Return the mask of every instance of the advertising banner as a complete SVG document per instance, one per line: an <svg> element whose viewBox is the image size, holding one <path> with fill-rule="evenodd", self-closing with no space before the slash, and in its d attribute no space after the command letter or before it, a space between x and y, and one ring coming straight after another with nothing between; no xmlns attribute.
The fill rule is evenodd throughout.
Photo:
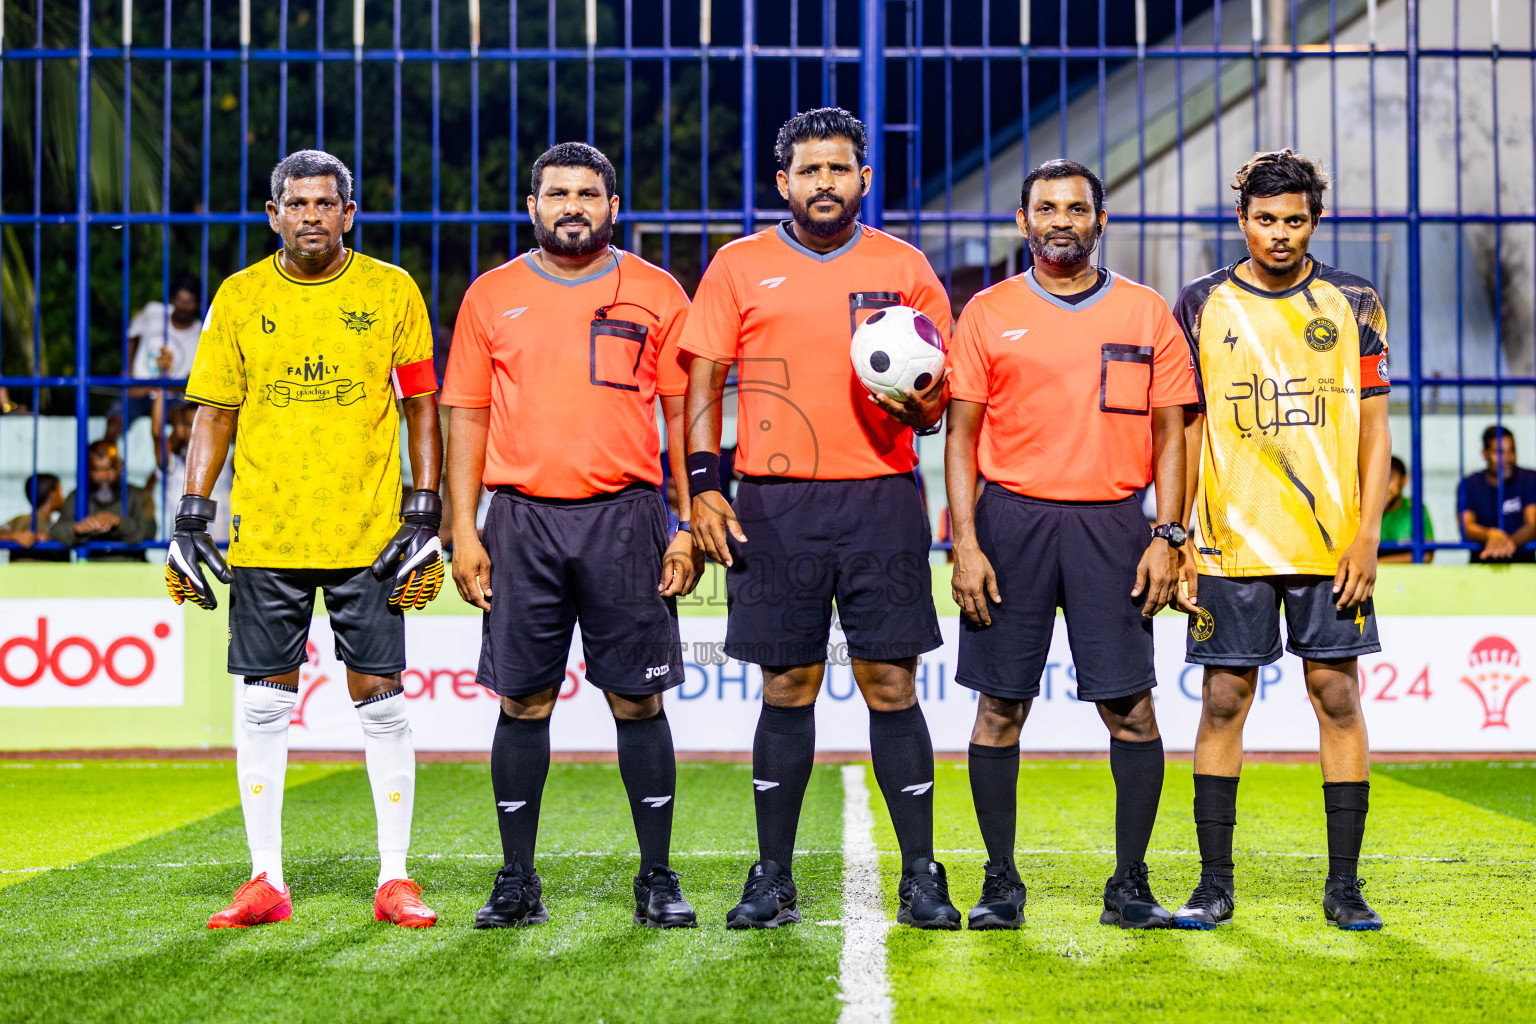
<svg viewBox="0 0 1536 1024"><path fill-rule="evenodd" d="M1536 687L1528 687L1530 659L1536 659L1536 620L1522 616L1385 616L1378 619L1384 653L1361 659L1362 702L1374 751L1536 751ZM488 751L497 712L497 700L474 681L480 641L480 618L471 616L411 616L406 619L409 667L403 678L417 750ZM678 751L750 752L761 694L759 669L723 657L724 616L684 616L681 621L685 666L684 681L665 696ZM361 749L362 736L327 622L315 619L290 738L294 749ZM1093 704L1076 700L1074 667L1063 621L1058 618L1048 663L1020 743L1026 751L1102 751L1109 737ZM1318 727L1306 692L1301 661L1290 654L1259 671L1255 701L1245 728L1249 750L1304 751L1317 749ZM1155 706L1165 745L1169 750L1191 750L1199 718L1202 669L1183 662L1185 617L1164 614L1155 623L1158 681ZM955 681L958 623L952 616L943 621L945 646L923 657L917 671L918 693L938 751L965 751L975 713L975 693ZM552 747L567 751L615 750L615 727L602 695L585 677L578 632L572 647L551 729ZM868 713L855 685L840 633L834 630L823 691L817 705L817 748L824 751L868 750ZM32 663L17 653L12 670L31 670Z"/></svg>
<svg viewBox="0 0 1536 1024"><path fill-rule="evenodd" d="M162 598L66 598L0 599L0 708L58 708L182 706L185 686L183 609Z"/></svg>

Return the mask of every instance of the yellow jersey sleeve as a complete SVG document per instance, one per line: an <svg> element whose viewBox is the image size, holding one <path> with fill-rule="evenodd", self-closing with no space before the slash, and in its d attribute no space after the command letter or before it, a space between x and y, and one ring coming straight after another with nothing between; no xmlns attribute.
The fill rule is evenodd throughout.
<svg viewBox="0 0 1536 1024"><path fill-rule="evenodd" d="M433 356L432 330L426 307L421 293L413 278L402 271L396 306L397 316L393 336L393 366L399 367L432 360Z"/></svg>
<svg viewBox="0 0 1536 1024"><path fill-rule="evenodd" d="M206 315L186 394L188 400L201 404L236 410L244 403L247 389L245 362L238 342L237 327L234 321L228 295L231 286L227 283L217 291Z"/></svg>

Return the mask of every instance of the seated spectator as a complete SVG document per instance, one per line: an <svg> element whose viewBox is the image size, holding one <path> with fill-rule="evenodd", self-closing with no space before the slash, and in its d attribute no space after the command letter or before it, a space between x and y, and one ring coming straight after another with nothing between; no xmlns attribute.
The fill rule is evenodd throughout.
<svg viewBox="0 0 1536 1024"><path fill-rule="evenodd" d="M200 285L194 278L184 278L175 285L170 306L155 300L146 303L130 322L127 332L130 345L128 376L141 379L162 377L185 378L190 374L201 331L202 312L199 299ZM129 388L126 406L119 400L109 412L105 439L113 442L140 416L155 413L153 401L158 389L146 387ZM160 437L161 420L153 421L153 436Z"/></svg>
<svg viewBox="0 0 1536 1024"><path fill-rule="evenodd" d="M62 507L63 493L59 478L51 474L33 474L25 483L25 494L34 511L14 517L0 529L0 540L18 544L24 549L32 549L34 544L48 543L52 540L49 530L53 518ZM68 553L54 549L44 550L11 550L10 561L68 561Z"/></svg>
<svg viewBox="0 0 1536 1024"><path fill-rule="evenodd" d="M1511 431L1501 426L1491 426L1484 432L1482 453L1487 465L1486 471L1471 474L1461 481L1458 496L1458 507L1464 539L1483 544L1482 551L1471 554L1472 563L1536 562L1536 552L1525 548L1536 536L1536 471L1517 467L1514 436ZM1501 475L1503 486L1502 506L1499 495Z"/></svg>
<svg viewBox="0 0 1536 1024"><path fill-rule="evenodd" d="M1391 460L1387 501L1383 512L1380 541L1384 543L1412 543L1412 525L1411 500L1403 493L1407 480L1407 467L1400 458L1393 456ZM1412 551L1379 551L1378 561L1384 563L1412 563ZM1433 530L1427 508L1422 508L1421 513L1424 542L1432 542L1434 538ZM1433 562L1434 551L1425 551L1424 563Z"/></svg>
<svg viewBox="0 0 1536 1024"><path fill-rule="evenodd" d="M7 388L0 385L0 414L6 415L13 414L24 414L30 411L23 402L13 401Z"/></svg>
<svg viewBox="0 0 1536 1024"><path fill-rule="evenodd" d="M122 464L116 446L104 439L90 444L88 451L89 492L86 517L76 520L76 494L72 492L64 500L59 516L50 531L53 539L70 547L101 541L113 541L132 544L151 538L155 535L155 518L151 494L147 489L134 487L124 481ZM101 553L95 557L101 560L145 560L142 552ZM127 494L127 509L124 515L124 490Z"/></svg>
<svg viewBox="0 0 1536 1024"><path fill-rule="evenodd" d="M168 429L162 443L156 447L156 460L160 472L150 474L145 486L154 496L155 506L161 513L161 540L170 540L175 528L174 510L185 491L186 453L197 408L189 402L172 406L165 418ZM234 457L232 448L209 496L217 503L217 514L208 528L211 537L218 545L228 545L230 538ZM162 399L156 398L157 410ZM163 483L159 477L163 471Z"/></svg>

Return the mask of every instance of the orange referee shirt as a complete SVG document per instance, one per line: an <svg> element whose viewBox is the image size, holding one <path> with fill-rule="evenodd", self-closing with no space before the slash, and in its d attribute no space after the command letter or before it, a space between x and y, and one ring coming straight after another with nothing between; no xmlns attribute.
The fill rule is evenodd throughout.
<svg viewBox="0 0 1536 1024"><path fill-rule="evenodd" d="M717 252L701 280L680 348L719 363L738 365L738 466L744 474L812 479L865 479L911 471L917 464L912 431L881 411L855 376L850 356L852 333L874 310L894 305L913 306L929 316L947 342L952 316L948 298L922 251L886 233L863 225L847 244L822 255L798 243L785 223L732 242Z"/></svg>
<svg viewBox="0 0 1536 1024"><path fill-rule="evenodd" d="M637 481L660 485L662 478L654 396L685 394L688 374L675 344L689 312L686 294L668 273L633 254L613 248L613 258L587 277L569 281L546 274L530 252L482 275L469 286L457 318L442 397L445 406L491 409L483 481L486 486L510 485L537 497L579 499L617 491Z"/></svg>
<svg viewBox="0 0 1536 1024"><path fill-rule="evenodd" d="M1189 347L1163 298L1154 290L1113 273L1098 293L1073 306L1044 290L1030 270L980 292L969 302L957 323L949 361L952 398L986 405L977 445L977 468L984 478L1026 496L1059 501L1111 501L1129 496L1152 481L1151 409L1199 402Z"/></svg>

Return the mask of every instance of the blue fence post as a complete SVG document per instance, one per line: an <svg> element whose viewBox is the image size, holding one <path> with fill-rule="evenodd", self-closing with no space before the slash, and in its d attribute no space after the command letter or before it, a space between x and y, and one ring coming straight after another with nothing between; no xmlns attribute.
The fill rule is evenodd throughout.
<svg viewBox="0 0 1536 1024"><path fill-rule="evenodd" d="M864 0L861 29L860 110L867 134L866 162L874 171L870 189L863 201L861 218L868 226L879 228L883 223L883 200L885 101L885 50L886 0Z"/></svg>
<svg viewBox="0 0 1536 1024"><path fill-rule="evenodd" d="M79 0L79 34L76 181L77 192L76 281L76 438L77 456L75 513L77 520L87 516L89 487L88 438L90 357L90 248L89 244L90 202L90 46L91 0ZM36 145L43 145L40 137Z"/></svg>
<svg viewBox="0 0 1536 1024"><path fill-rule="evenodd" d="M1406 0L1406 49L1407 183L1409 323L1409 387L1412 494L1411 501L1413 561L1421 564L1426 553L1423 527L1423 474L1422 385L1421 250L1419 207L1418 7L1417 0Z"/></svg>

